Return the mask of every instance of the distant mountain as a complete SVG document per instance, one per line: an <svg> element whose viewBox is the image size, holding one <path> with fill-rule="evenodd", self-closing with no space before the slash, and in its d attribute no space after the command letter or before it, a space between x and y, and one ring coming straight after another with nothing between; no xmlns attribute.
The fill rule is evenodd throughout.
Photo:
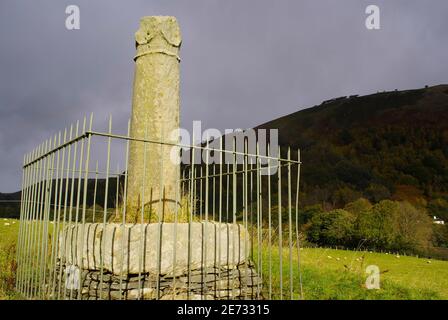
<svg viewBox="0 0 448 320"><path fill-rule="evenodd" d="M400 91L382 92L365 96L356 96L342 97L326 101L319 105L287 115L261 125L256 128L279 129L279 143L283 145L301 149L303 166L301 182L302 186L302 205L319 203L332 207L341 206L361 196L377 201L386 198L428 203L436 199L448 202L448 84L420 89Z"/></svg>
<svg viewBox="0 0 448 320"><path fill-rule="evenodd" d="M14 193L0 193L0 217L5 218L20 218L20 208L21 192L19 191ZM99 208L104 204L105 194L105 179L97 179L96 201L95 205ZM117 184L117 177L110 177L109 180L108 207L115 207ZM73 206L76 206L78 185L78 180L76 177L73 182ZM94 195L95 181L89 178L87 186L87 193L90 195ZM52 193L52 197L50 202L53 206L55 199L55 189L56 183L53 179L51 195ZM86 203L88 207L92 206L94 201L93 196L88 196ZM119 181L121 189L123 188L124 182L124 176L121 176ZM63 179L62 184L62 190L66 190L66 179ZM84 183L82 181L79 190L83 190ZM61 199L65 199L65 192L63 192ZM71 191L71 179L70 181L69 195ZM121 195L119 192L119 196L121 200ZM122 190L118 191L122 193Z"/></svg>
<svg viewBox="0 0 448 320"><path fill-rule="evenodd" d="M0 193L0 217L14 218L18 218L20 213L20 205L21 193L19 190L18 192L10 193Z"/></svg>
<svg viewBox="0 0 448 320"><path fill-rule="evenodd" d="M0 191L0 201L13 201L20 200L21 194L21 192L19 191L12 193L1 193Z"/></svg>

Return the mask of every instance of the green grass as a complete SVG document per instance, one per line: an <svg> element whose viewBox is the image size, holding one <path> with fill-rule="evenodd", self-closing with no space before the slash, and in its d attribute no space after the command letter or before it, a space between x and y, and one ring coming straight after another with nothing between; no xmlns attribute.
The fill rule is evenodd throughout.
<svg viewBox="0 0 448 320"><path fill-rule="evenodd" d="M14 219L7 219L1 218L0 221L0 299L14 299L18 297L14 290L15 284L15 275L17 266L16 263L16 248L19 226L19 221Z"/></svg>
<svg viewBox="0 0 448 320"><path fill-rule="evenodd" d="M303 291L304 299L420 299L448 299L448 261L442 261L375 253L316 248L305 248L300 251ZM280 270L278 249L272 252L272 298L276 299L280 298L279 278ZM368 274L364 271L368 265L375 265L379 267L380 273L380 289L366 289L365 284ZM289 250L283 249L283 298L290 298L289 284L290 280L289 273ZM293 250L293 298L300 298L298 265L297 260L297 251ZM265 245L262 252L265 288L269 288L269 251ZM269 296L267 291L264 296Z"/></svg>
<svg viewBox="0 0 448 320"><path fill-rule="evenodd" d="M304 299L448 299L448 261L431 260L418 258L374 253L315 248L305 248L300 251L303 289ZM20 298L14 291L16 267L15 258L15 251L19 226L18 220L10 219L0 219L0 299L15 299ZM366 275L365 267L372 264L378 266L381 272L380 281L381 288L377 290L369 290L365 288ZM279 277L280 271L278 250L272 249L272 284L273 298L280 298L279 291L280 284ZM283 254L283 298L288 299L290 294L289 283L289 251L284 247ZM269 250L265 245L262 250L265 297L268 298L269 260ZM299 298L299 276L296 250L293 250L293 298Z"/></svg>

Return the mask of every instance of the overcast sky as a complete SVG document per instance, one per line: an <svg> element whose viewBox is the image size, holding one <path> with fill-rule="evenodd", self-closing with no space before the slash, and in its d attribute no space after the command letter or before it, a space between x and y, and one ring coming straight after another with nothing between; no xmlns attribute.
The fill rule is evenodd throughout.
<svg viewBox="0 0 448 320"><path fill-rule="evenodd" d="M140 17L151 15L172 15L178 18L183 40L181 51L181 123L184 128L190 128L193 120L202 120L204 128L248 128L341 95L373 93L377 91L415 88L448 82L448 0L418 1L414 0L326 1L312 0L276 1L245 0L133 1L45 1L1 0L0 8L0 192L11 192L20 189L22 155L84 114L95 112L95 125L101 129L107 125L106 117L111 112L115 129L124 133L131 108L134 44L134 33L137 29ZM65 28L65 7L71 4L79 5L81 13L81 30L69 31ZM368 4L377 4L381 10L381 30L367 30L365 26L365 10Z"/></svg>

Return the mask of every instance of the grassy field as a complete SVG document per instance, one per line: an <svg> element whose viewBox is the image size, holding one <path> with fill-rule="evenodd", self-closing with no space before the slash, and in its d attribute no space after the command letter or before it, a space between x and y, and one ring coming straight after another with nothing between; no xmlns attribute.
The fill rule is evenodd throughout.
<svg viewBox="0 0 448 320"><path fill-rule="evenodd" d="M376 253L314 248L305 248L300 251L301 255L301 269L303 288L302 292L305 299L448 299L448 261L441 261ZM18 297L14 292L16 266L15 261L15 251L19 222L13 219L0 219L0 299L17 299ZM365 288L366 275L365 268L369 265L377 265L380 270L380 290L369 290ZM280 257L278 251L272 250L272 298L280 298L279 283L279 263ZM287 299L290 295L289 280L289 251L283 250L283 298ZM298 265L296 257L296 251L293 251L293 297L298 298L300 293ZM262 251L264 278L266 282L269 278L269 251L265 246ZM265 283L265 289L270 287ZM268 291L264 294L268 298Z"/></svg>
<svg viewBox="0 0 448 320"><path fill-rule="evenodd" d="M315 248L303 248L301 252L302 290L304 299L420 299L448 299L448 262L387 254ZM380 271L380 289L373 289L369 290L364 286L368 275L365 268L370 265L377 265ZM279 298L279 255L277 251L272 253L272 298ZM288 250L283 250L283 298L290 297L289 281L289 257ZM293 298L300 298L299 276L297 259L293 258ZM269 270L269 262L267 249L263 248L263 270ZM265 279L265 288L268 288L269 273L264 271Z"/></svg>
<svg viewBox="0 0 448 320"><path fill-rule="evenodd" d="M15 281L15 274L17 266L15 261L16 258L15 253L19 227L19 221L14 219L1 219L0 220L0 299L11 299L18 298L14 291Z"/></svg>

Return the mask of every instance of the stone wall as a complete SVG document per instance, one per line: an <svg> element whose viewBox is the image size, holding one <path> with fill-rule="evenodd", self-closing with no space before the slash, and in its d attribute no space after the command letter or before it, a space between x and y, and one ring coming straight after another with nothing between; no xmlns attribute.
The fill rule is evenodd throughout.
<svg viewBox="0 0 448 320"><path fill-rule="evenodd" d="M187 274L174 277L160 275L158 285L156 275L144 274L140 275L127 275L123 277L104 272L102 286L100 278L100 272L96 270L83 270L82 275L82 300L118 300L122 299L129 300L141 299L146 300L153 300L157 299L166 300L218 300L261 299L261 282L252 264L244 263L232 269L220 268L212 268L191 270L189 278ZM78 299L78 290L65 289L65 299ZM62 275L63 283L66 276L63 270ZM61 288L67 288L63 284ZM64 299L64 293L60 296ZM190 286L188 283L190 278Z"/></svg>

